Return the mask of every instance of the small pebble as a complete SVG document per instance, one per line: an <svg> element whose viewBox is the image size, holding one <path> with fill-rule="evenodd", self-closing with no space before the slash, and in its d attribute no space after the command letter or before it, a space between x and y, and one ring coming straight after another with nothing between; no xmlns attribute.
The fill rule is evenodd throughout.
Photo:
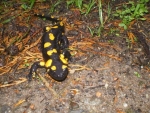
<svg viewBox="0 0 150 113"><path fill-rule="evenodd" d="M123 103L123 105L125 108L129 105L127 103Z"/></svg>

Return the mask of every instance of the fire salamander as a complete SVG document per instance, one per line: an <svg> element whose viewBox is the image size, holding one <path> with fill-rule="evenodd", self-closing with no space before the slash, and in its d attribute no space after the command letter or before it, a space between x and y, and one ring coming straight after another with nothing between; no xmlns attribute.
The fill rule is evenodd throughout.
<svg viewBox="0 0 150 113"><path fill-rule="evenodd" d="M32 76L36 73L37 68L46 68L47 72L53 79L57 81L61 81L65 80L67 76L69 71L68 70L68 61L71 60L71 55L69 51L67 49L69 46L69 42L67 38L64 34L64 27L63 22L58 19L51 16L41 15L36 15L38 14L34 15L37 16L41 18L45 18L48 20L52 21L57 23L51 27L47 26L44 29L44 33L41 40L41 44L42 54L44 61L36 62L32 65L29 73L27 77L30 82L32 80Z"/></svg>

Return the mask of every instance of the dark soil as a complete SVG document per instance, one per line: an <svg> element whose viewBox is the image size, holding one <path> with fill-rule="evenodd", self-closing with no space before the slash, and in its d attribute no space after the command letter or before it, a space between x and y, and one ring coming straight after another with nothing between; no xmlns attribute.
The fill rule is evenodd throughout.
<svg viewBox="0 0 150 113"><path fill-rule="evenodd" d="M17 2L13 1L8 1L7 10L3 9L0 13L3 21L17 14L21 14L6 24L1 24L0 33L1 31L0 58L0 80L0 113L150 113L150 36L150 14L146 14L147 21L136 21L132 26L132 27L125 31L117 26L116 27L117 20L108 20L105 24L101 36L96 36L96 34L92 37L87 26L91 28L96 28L99 24L98 11L92 10L87 16L81 15L79 9L65 9L66 6L63 2L60 6L56 7L56 13L53 14L57 16L62 16L62 18L66 18L66 34L69 40L71 53L73 56L73 61L69 63L69 68L70 72L66 80L62 82L57 82L51 79L46 73L44 69L39 69L38 72L39 77L35 77L31 82L26 81L26 76L29 72L30 66L26 67L29 63L30 65L37 60L41 60L42 58L40 50L40 39L42 35L42 29L51 23L33 16L33 13L49 12L50 4L49 2L36 2L36 3L32 11L26 13L21 9L20 2ZM129 39L129 33L133 33L136 37L138 41L133 41ZM22 39L18 41L12 44L11 41L17 40L16 36ZM117 2L112 2L114 8ZM111 32L112 28L116 30L112 34ZM106 11L104 11L104 19L106 16ZM4 3L0 2L3 7L4 7ZM119 1L118 4L122 4Z"/></svg>

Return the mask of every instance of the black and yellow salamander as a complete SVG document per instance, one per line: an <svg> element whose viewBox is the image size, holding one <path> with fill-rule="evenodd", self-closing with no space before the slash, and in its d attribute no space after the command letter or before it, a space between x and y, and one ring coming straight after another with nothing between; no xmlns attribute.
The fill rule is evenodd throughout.
<svg viewBox="0 0 150 113"><path fill-rule="evenodd" d="M32 80L32 76L36 73L37 68L46 68L47 72L53 79L57 81L61 81L65 80L67 76L69 71L68 70L68 61L71 60L71 55L69 51L67 50L69 46L69 42L67 38L64 34L64 27L63 22L58 19L51 16L44 15L40 15L36 14L35 16L37 16L41 18L45 18L48 20L52 21L57 23L51 27L50 26L46 26L44 29L44 33L41 40L41 46L42 54L44 61L36 62L32 65L29 73L27 77L30 82Z"/></svg>

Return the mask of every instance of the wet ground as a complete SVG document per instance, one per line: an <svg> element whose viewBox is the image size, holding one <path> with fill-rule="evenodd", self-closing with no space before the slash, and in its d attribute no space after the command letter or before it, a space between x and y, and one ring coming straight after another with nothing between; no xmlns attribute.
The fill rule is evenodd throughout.
<svg viewBox="0 0 150 113"><path fill-rule="evenodd" d="M42 28L51 22L39 19L31 15L34 12L24 12L21 16L14 19L9 23L4 26L1 25L1 37L3 33L1 40L1 50L2 52L5 44L9 48L10 42L14 41L16 35L23 40L19 42L17 41L13 47L15 48L13 52L8 48L8 52L1 55L1 59L6 62L1 62L0 89L0 113L150 113L150 54L149 50L150 40L150 15L146 14L147 21L139 22L135 22L129 30L125 31L116 27L115 24L118 20L111 20L107 22L102 32L101 36L94 36L92 37L87 26L93 27L97 26L98 22L97 12L92 12L87 16L82 16L77 9L64 9L63 12L58 13L66 19L66 34L69 40L71 53L73 56L73 61L69 63L69 68L70 72L66 80L62 82L57 82L51 79L46 73L44 69L39 69L38 72L39 77L35 77L31 82L26 81L26 76L29 72L30 66L35 60L41 60L42 58L40 51L40 39L42 35ZM10 14L9 10L7 13L12 15L20 13L19 4L12 11ZM37 12L42 12L47 11L48 4L41 3L41 9ZM133 33L136 37L137 41L133 41L129 39L129 33ZM110 31L112 28L116 30L112 34ZM28 35L21 35L26 31ZM38 2L34 10L39 6ZM29 26L25 25L30 22ZM2 32L5 27L4 33ZM61 10L61 7L57 8Z"/></svg>

